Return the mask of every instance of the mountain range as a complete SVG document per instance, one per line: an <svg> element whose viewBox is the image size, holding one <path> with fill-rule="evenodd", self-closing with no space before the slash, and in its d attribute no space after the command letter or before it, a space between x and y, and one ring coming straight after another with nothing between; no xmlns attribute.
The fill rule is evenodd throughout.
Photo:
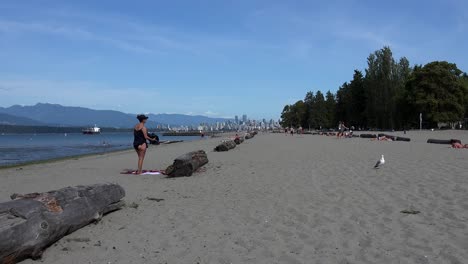
<svg viewBox="0 0 468 264"><path fill-rule="evenodd" d="M130 128L137 122L136 118L136 114L130 114L112 110L97 110L81 107L77 107L63 106L58 104L38 103L36 105L30 106L26 106L14 105L10 107L0 107L0 124L20 125L41 126L39 125L60 126L89 126L95 124L102 127ZM224 122L228 120L223 118L214 118L203 116L197 116L178 114L149 114L149 119L147 123L148 127L155 127L158 125L184 126L195 125L202 123L209 123Z"/></svg>
<svg viewBox="0 0 468 264"><path fill-rule="evenodd" d="M46 125L46 124L36 121L32 119L3 113L0 113L0 125L14 125L33 126L41 126Z"/></svg>

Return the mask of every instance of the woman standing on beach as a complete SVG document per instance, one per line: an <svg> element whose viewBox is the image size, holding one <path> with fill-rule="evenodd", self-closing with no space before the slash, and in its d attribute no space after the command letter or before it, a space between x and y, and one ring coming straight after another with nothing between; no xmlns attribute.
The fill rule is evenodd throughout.
<svg viewBox="0 0 468 264"><path fill-rule="evenodd" d="M139 122L134 128L134 140L133 145L137 153L138 157L138 167L137 174L141 174L142 172L143 163L148 145L147 144L147 140L155 141L157 139L153 138L150 138L147 133L147 128L146 130L145 124L148 118L146 115L141 114L141 115L136 116L139 121Z"/></svg>

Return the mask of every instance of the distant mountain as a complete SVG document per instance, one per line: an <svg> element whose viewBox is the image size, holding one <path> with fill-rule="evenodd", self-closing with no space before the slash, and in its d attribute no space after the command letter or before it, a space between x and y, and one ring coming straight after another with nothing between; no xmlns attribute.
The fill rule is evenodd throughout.
<svg viewBox="0 0 468 264"><path fill-rule="evenodd" d="M135 116L117 111L107 110L96 110L80 107L69 107L56 104L39 103L33 106L22 106L16 105L6 108L0 108L0 113L4 113L17 116L24 117L46 124L64 126L88 126L96 124L101 127L116 127L125 128L132 127L137 121ZM149 127L154 126L157 124L153 121L148 124Z"/></svg>
<svg viewBox="0 0 468 264"><path fill-rule="evenodd" d="M211 124L218 122L225 122L229 120L230 119L220 118L212 118L204 116L198 115L194 116L190 115L176 114L151 114L149 115L150 119L162 124L168 124L177 126L186 125L198 125L202 123L206 123Z"/></svg>
<svg viewBox="0 0 468 264"><path fill-rule="evenodd" d="M32 119L18 116L10 115L11 114L0 113L0 124L3 125L12 125L31 126L37 126L46 125L43 123L39 122Z"/></svg>
<svg viewBox="0 0 468 264"><path fill-rule="evenodd" d="M74 107L64 106L57 104L39 103L32 106L25 106L15 105L5 108L0 107L0 113L6 114L10 116L7 120L5 116L5 122L11 122L11 116L16 116L18 124L20 122L18 117L24 118L22 122L30 121L37 122L35 125L75 126L88 126L96 124L101 127L107 127L130 128L137 122L135 114L129 114L112 110L97 110L81 107ZM154 127L159 124L166 124L174 126L187 125L197 125L201 123L213 123L226 121L228 119L217 118L213 118L202 116L195 116L176 114L149 114L148 127ZM25 125L34 125L30 123Z"/></svg>

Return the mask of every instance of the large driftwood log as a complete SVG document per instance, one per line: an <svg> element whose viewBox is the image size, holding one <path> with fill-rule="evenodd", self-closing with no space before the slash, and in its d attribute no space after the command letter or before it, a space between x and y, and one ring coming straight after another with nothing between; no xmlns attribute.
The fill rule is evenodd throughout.
<svg viewBox="0 0 468 264"><path fill-rule="evenodd" d="M0 203L0 264L7 264L16 263L27 258L37 259L41 257L43 250L63 237L87 225L92 222L97 221L105 214L117 210L125 204L121 200L125 195L125 191L121 186L114 184L96 184L98 185L70 187L44 193L34 193L23 195L14 194L11 201Z"/></svg>
<svg viewBox="0 0 468 264"><path fill-rule="evenodd" d="M165 172L168 177L173 177L190 176L198 169L204 165L208 163L208 160L206 152L202 150L194 151L178 157L174 160L174 163L167 168Z"/></svg>
<svg viewBox="0 0 468 264"><path fill-rule="evenodd" d="M380 133L379 132L378 137L384 137L389 138L395 141L404 141L408 142L412 140L409 138L396 136L382 133Z"/></svg>
<svg viewBox="0 0 468 264"><path fill-rule="evenodd" d="M438 139L429 139L428 138L427 143L438 144L449 144L460 143L461 145L461 140L457 139L442 140Z"/></svg>
<svg viewBox="0 0 468 264"><path fill-rule="evenodd" d="M228 140L219 144L214 150L220 152L228 151L236 147L236 142L232 140Z"/></svg>

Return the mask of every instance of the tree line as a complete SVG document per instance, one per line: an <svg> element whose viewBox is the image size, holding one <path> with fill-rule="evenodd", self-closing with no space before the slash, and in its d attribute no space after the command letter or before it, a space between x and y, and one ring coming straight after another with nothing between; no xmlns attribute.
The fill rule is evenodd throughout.
<svg viewBox="0 0 468 264"><path fill-rule="evenodd" d="M325 95L320 91L307 93L304 100L300 100L293 104L284 106L281 116L281 123L283 127L301 127L314 129L335 128L340 120L348 126L365 129L402 129L419 128L420 114L422 114L424 127L431 128L443 123L452 125L468 117L468 75L457 68L456 64L443 61L434 61L423 66L419 65L411 66L407 58L403 57L398 60L394 58L390 47L385 47L370 54L367 60L367 67L364 73L355 69L352 80L341 85L335 94L328 90Z"/></svg>

